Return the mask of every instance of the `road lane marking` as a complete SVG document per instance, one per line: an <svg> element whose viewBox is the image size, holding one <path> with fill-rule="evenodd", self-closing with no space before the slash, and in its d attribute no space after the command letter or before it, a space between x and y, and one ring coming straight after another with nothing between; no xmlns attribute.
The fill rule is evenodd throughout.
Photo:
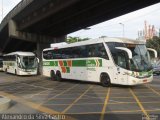
<svg viewBox="0 0 160 120"><path fill-rule="evenodd" d="M24 99L20 97L15 96L11 94L3 92L0 92L0 95L2 95L11 99L14 101L15 101L24 105L29 106L29 107L41 112L46 113L51 115L55 114L64 115L62 113L58 112L46 107L39 105L41 104L34 103L30 101ZM69 116L68 117L67 115L65 120L75 120L75 119Z"/></svg>
<svg viewBox="0 0 160 120"><path fill-rule="evenodd" d="M21 83L22 84L30 86L36 88L40 88L46 90L52 90L54 89L44 87L33 85L33 84Z"/></svg>
<svg viewBox="0 0 160 120"><path fill-rule="evenodd" d="M104 112L108 114L108 113L112 114L115 113L113 114L118 113L129 113L127 114L131 113L144 112L141 110L125 110L119 111L121 110L117 110L113 111L110 111ZM97 114L101 114L101 112L82 112L78 113L66 113L66 115L74 114L73 115L75 114L78 115L84 115ZM155 112L160 111L160 109L156 109L152 110L145 110L148 112Z"/></svg>
<svg viewBox="0 0 160 120"><path fill-rule="evenodd" d="M79 85L80 84L75 84L75 85L67 89L62 91L61 93L57 94L54 96L48 99L47 102L50 100L52 100L61 95L65 93L66 92L67 92L72 89Z"/></svg>
<svg viewBox="0 0 160 120"><path fill-rule="evenodd" d="M149 116L145 109L136 95L130 87L130 91L132 95L141 109L143 113L144 113L147 118L147 120L150 120Z"/></svg>
<svg viewBox="0 0 160 120"><path fill-rule="evenodd" d="M108 91L106 95L105 101L103 107L101 114L100 120L104 120L104 116L106 109L109 99L110 93L111 88L109 86Z"/></svg>
<svg viewBox="0 0 160 120"><path fill-rule="evenodd" d="M54 99L58 100L56 99L63 100L69 100L70 98L70 100L75 99L75 97L65 98L67 97L62 98L64 97L60 98L51 98L51 100ZM98 97L100 98L96 97L90 97L86 98L80 98L84 100L91 99L91 98L94 99L105 99L107 97ZM120 99L132 99L134 97L111 97L109 98ZM139 96L137 97L144 98L156 98L160 96Z"/></svg>
<svg viewBox="0 0 160 120"><path fill-rule="evenodd" d="M51 90L45 90L43 91L42 91L38 93L31 95L30 98L32 98L37 95L40 95L48 91L49 93ZM61 87L62 85L58 85L56 86L53 87L55 88L51 89L53 90L58 87ZM46 95L48 94L43 94ZM66 84L62 84L64 85Z"/></svg>
<svg viewBox="0 0 160 120"><path fill-rule="evenodd" d="M113 102L120 103L122 102L114 100L109 100L109 102ZM109 103L108 102L108 104L109 104Z"/></svg>
<svg viewBox="0 0 160 120"><path fill-rule="evenodd" d="M63 111L62 113L66 113L72 106L84 96L93 86L93 85L89 87L87 88L89 89L87 89L76 99L64 110Z"/></svg>
<svg viewBox="0 0 160 120"><path fill-rule="evenodd" d="M115 113L129 113L142 112L142 110L128 110L122 111L116 110L118 111L114 110L116 111L110 111L104 112L108 114L108 113L112 113L110 114ZM88 114L86 115L93 114L101 114L101 112L82 112L78 113L66 113L66 115L74 114L72 115L76 114L77 115L82 115L80 114L85 115Z"/></svg>
<svg viewBox="0 0 160 120"><path fill-rule="evenodd" d="M84 105L102 105L103 104L104 106L104 103L79 103L75 104L75 106ZM108 105L113 105L116 104L114 105L118 104L116 105L121 104L137 104L137 102L117 102L115 103L108 103ZM149 102L140 102L143 104L160 104L160 102L158 101L152 101L154 102L151 101ZM67 105L71 105L69 104L61 104L53 103L49 103L44 105L55 105L60 106Z"/></svg>
<svg viewBox="0 0 160 120"><path fill-rule="evenodd" d="M153 91L151 92L153 92L160 96L160 93L156 91L156 90L149 86L145 86L151 90Z"/></svg>
<svg viewBox="0 0 160 120"><path fill-rule="evenodd" d="M49 90L45 90L43 91L42 91L38 93L30 95L31 96L27 98L33 98L33 97L41 94L48 91L49 93ZM46 95L46 94L45 93L45 95Z"/></svg>

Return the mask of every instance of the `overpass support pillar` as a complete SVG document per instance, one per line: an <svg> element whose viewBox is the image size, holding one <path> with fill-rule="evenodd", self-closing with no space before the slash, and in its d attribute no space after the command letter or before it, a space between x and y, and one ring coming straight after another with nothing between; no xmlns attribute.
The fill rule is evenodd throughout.
<svg viewBox="0 0 160 120"><path fill-rule="evenodd" d="M50 44L38 43L37 44L37 49L36 53L38 58L39 58L39 65L38 74L42 74L42 69L43 65L42 60L42 53L43 49L51 47L50 46Z"/></svg>
<svg viewBox="0 0 160 120"><path fill-rule="evenodd" d="M37 56L39 59L39 72L37 73L42 74L43 63L42 62L42 53L43 49L48 48L50 48L51 45L49 44L59 43L60 42L64 42L66 38L65 34L64 36L58 37L57 37L50 39L47 38L43 39L45 37L39 36L39 39L37 41L37 48L36 52Z"/></svg>

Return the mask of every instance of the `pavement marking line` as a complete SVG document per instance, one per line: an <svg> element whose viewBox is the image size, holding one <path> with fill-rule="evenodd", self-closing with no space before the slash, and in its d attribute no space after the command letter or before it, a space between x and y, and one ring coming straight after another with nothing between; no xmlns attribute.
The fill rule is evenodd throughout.
<svg viewBox="0 0 160 120"><path fill-rule="evenodd" d="M141 109L143 113L144 113L147 118L147 120L150 120L150 118L148 114L145 109L136 95L130 87L130 91L132 95Z"/></svg>
<svg viewBox="0 0 160 120"><path fill-rule="evenodd" d="M66 90L62 91L61 93L57 94L54 96L50 98L46 101L47 103L50 99L51 100L55 99L55 97L59 96L72 89L79 85L80 84L75 84L75 85L71 87Z"/></svg>
<svg viewBox="0 0 160 120"><path fill-rule="evenodd" d="M158 96L139 96L137 97L144 98L149 98L160 97ZM116 98L123 99L130 99L134 97L109 97L111 98L115 98L118 99ZM68 99L72 99L70 100L75 99L75 97L71 97L69 98L55 98L53 99L58 99L62 100L65 99L63 100ZM90 98L94 99L97 99L97 97L89 97L85 98L81 98L84 99L92 99ZM98 99L105 99L107 97L101 97ZM86 96L85 94L84 96Z"/></svg>
<svg viewBox="0 0 160 120"><path fill-rule="evenodd" d="M156 90L149 86L145 86L151 90L153 91L151 92L153 92L160 96L160 93L156 91Z"/></svg>
<svg viewBox="0 0 160 120"><path fill-rule="evenodd" d="M62 113L66 113L72 106L84 96L93 86L92 84L89 88L88 86L88 89L87 89L76 99L66 108L65 107L65 111L64 109Z"/></svg>
<svg viewBox="0 0 160 120"><path fill-rule="evenodd" d="M128 110L124 111L108 111L104 113L112 113L110 114L115 113L129 113L142 112L142 110ZM66 113L66 115L68 115L73 114L74 116L74 114L79 115L83 114L82 115L96 114L101 114L101 112L82 112L80 113Z"/></svg>
<svg viewBox="0 0 160 120"><path fill-rule="evenodd" d="M43 93L48 91L49 92L51 90L46 90L42 91L38 93L31 95L30 98L32 98L37 95L39 95ZM54 87L59 87L63 85L57 85L57 86ZM62 84L64 85L66 84ZM44 95L46 95L45 93ZM54 89L54 88L53 87L53 89Z"/></svg>
<svg viewBox="0 0 160 120"><path fill-rule="evenodd" d="M155 112L160 111L160 109L154 109L152 110L147 110L145 111L151 112Z"/></svg>
<svg viewBox="0 0 160 120"><path fill-rule="evenodd" d="M151 92L134 92L138 94L145 93L153 93Z"/></svg>
<svg viewBox="0 0 160 120"><path fill-rule="evenodd" d="M55 99L55 97L59 96L68 91L79 85L80 84L75 84L75 85L71 87L66 90L62 91L61 93L57 94L54 96L50 98L44 102L43 102L39 105L42 105L47 102L51 100Z"/></svg>
<svg viewBox="0 0 160 120"><path fill-rule="evenodd" d="M33 98L34 96L39 95L42 93L49 91L50 90L46 90L39 92L40 93L33 94L28 98Z"/></svg>
<svg viewBox="0 0 160 120"><path fill-rule="evenodd" d="M63 115L63 113L55 111L51 109L40 105L41 104L34 103L30 101L28 101L20 97L15 96L11 94L3 92L0 92L0 95L10 98L12 100L27 106L41 112L46 113L51 115L56 114ZM76 119L69 116L66 116L66 119L64 120L74 120Z"/></svg>
<svg viewBox="0 0 160 120"><path fill-rule="evenodd" d="M47 90L52 90L52 89L44 87L33 85L25 83L20 83L23 84L33 87L38 88L39 88Z"/></svg>
<svg viewBox="0 0 160 120"><path fill-rule="evenodd" d="M109 99L111 88L109 86L108 91L106 95L105 101L103 107L101 114L100 120L104 120L104 116L106 109Z"/></svg>
<svg viewBox="0 0 160 120"><path fill-rule="evenodd" d="M119 101L113 100L109 100L109 102L122 103ZM108 104L109 104L109 103L108 102Z"/></svg>

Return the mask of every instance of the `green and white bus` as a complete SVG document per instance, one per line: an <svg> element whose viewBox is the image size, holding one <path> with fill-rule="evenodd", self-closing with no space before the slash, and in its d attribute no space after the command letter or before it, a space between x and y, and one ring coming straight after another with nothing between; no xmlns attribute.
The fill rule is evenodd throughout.
<svg viewBox="0 0 160 120"><path fill-rule="evenodd" d="M3 66L3 71L7 72L8 73L12 73L18 75L37 75L38 66L38 62L39 62L38 58L36 58L35 54L31 52L14 52L4 55Z"/></svg>
<svg viewBox="0 0 160 120"><path fill-rule="evenodd" d="M154 52L156 58L156 51L153 49L147 49L144 41L133 40L129 39L115 38L109 38L105 37L107 38L102 38L74 43L66 45L53 48L43 49L43 75L50 77L55 80L61 80L62 78L69 79L85 81L89 81L101 83L104 86L108 86L111 84L130 85L134 85L146 83L153 81L153 75L150 57L148 50Z"/></svg>

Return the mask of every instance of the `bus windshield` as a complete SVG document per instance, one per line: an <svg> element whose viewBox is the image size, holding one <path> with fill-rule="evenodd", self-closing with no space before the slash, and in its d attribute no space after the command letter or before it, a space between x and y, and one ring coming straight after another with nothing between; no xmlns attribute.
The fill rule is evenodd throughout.
<svg viewBox="0 0 160 120"><path fill-rule="evenodd" d="M140 45L133 45L135 44L131 45L127 44L126 46L128 46L126 47L132 51L132 56L133 56L131 60L130 61L130 69L133 71L138 71L136 72L144 71L148 71L152 69L152 68L149 52L147 50L146 46L142 44Z"/></svg>
<svg viewBox="0 0 160 120"><path fill-rule="evenodd" d="M21 55L20 60L21 58L22 68L27 69L32 69L37 68L38 62L37 64L37 60L35 56L22 56Z"/></svg>
<svg viewBox="0 0 160 120"><path fill-rule="evenodd" d="M121 67L125 69L127 69L133 71L139 72L146 71L150 71L152 69L150 57L149 52L147 50L146 46L143 44L135 44L119 43L110 42L105 44L109 45L108 46L112 54L112 56L114 60L115 64L116 64ZM133 58L129 60L127 53L124 51L116 49L115 47L125 47L131 50Z"/></svg>

